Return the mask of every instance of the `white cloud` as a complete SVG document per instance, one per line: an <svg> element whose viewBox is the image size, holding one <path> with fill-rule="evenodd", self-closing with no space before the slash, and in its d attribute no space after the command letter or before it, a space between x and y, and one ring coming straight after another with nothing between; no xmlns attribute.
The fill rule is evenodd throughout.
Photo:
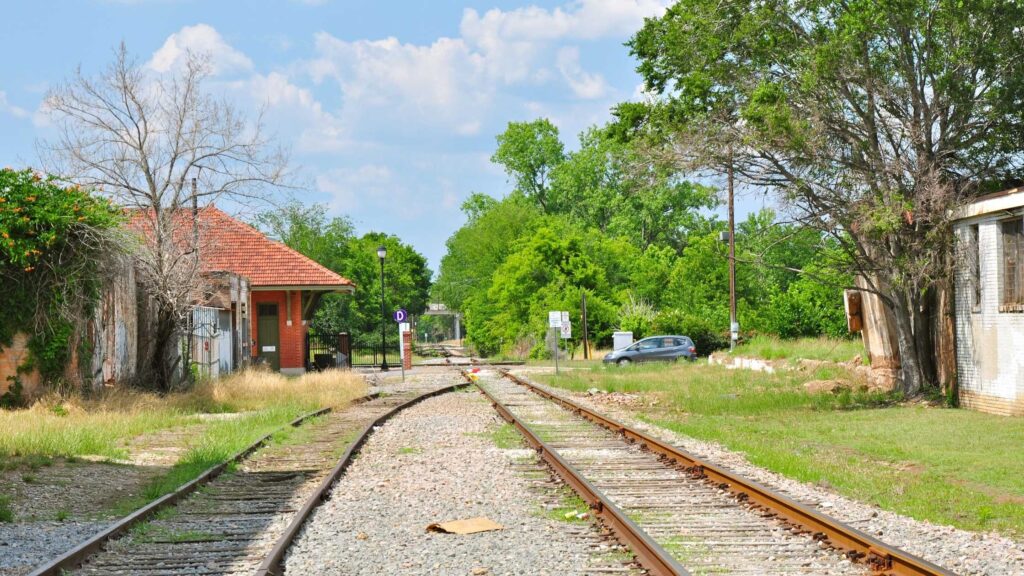
<svg viewBox="0 0 1024 576"><path fill-rule="evenodd" d="M308 64L307 69L317 84L329 78L338 82L343 98L343 110L355 121L362 120L367 115L387 115L424 125L442 125L459 134L471 134L479 130L479 113L488 106L493 94L493 88L483 77L483 63L480 55L472 53L461 39L441 38L429 45L403 44L396 39L345 41L324 32L316 35L317 58Z"/></svg>
<svg viewBox="0 0 1024 576"><path fill-rule="evenodd" d="M496 46L504 42L567 39L593 39L612 36L623 36L635 32L641 25L644 18L660 16L671 2L667 0L577 0L567 5L550 10L533 6L507 11L492 9L481 15L474 9L465 9L460 28L462 36L474 45L483 47Z"/></svg>
<svg viewBox="0 0 1024 576"><path fill-rule="evenodd" d="M0 90L0 112L6 112L18 118L24 118L29 115L28 111L10 103L7 98L6 92Z"/></svg>
<svg viewBox="0 0 1024 576"><path fill-rule="evenodd" d="M156 72L165 73L183 65L189 53L208 56L211 69L211 74L218 75L248 71L253 68L253 63L246 55L230 46L214 27L201 23L193 26L186 26L177 32L170 35L162 46L154 53L147 66Z"/></svg>
<svg viewBox="0 0 1024 576"><path fill-rule="evenodd" d="M317 176L316 181L317 188L331 196L330 207L333 211L344 213L350 213L355 209L360 207L363 202L368 200L374 203L385 199L385 195L395 187L393 174L389 168L382 165L369 164L354 168L338 168L329 170Z"/></svg>
<svg viewBox="0 0 1024 576"><path fill-rule="evenodd" d="M588 73L581 68L579 61L579 49L575 47L567 47L559 50L557 57L557 66L562 75L576 96L582 99L594 99L603 97L607 91L608 87L603 77L599 74Z"/></svg>

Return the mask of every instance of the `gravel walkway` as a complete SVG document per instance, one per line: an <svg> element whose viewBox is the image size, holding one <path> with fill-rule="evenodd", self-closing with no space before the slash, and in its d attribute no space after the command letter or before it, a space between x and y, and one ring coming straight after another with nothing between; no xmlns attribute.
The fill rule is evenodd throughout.
<svg viewBox="0 0 1024 576"><path fill-rule="evenodd" d="M460 575L469 574L535 574L568 575L607 571L631 571L622 564L624 555L611 553L607 542L590 523L572 523L546 518L544 498L522 470L523 458L536 459L531 450L498 450L489 435L500 423L494 411L478 392L468 391L432 398L398 415L373 434L350 469L335 488L332 497L310 519L289 553L286 566L288 575L338 574L355 575L400 574ZM485 516L506 527L502 530L465 535L442 534L425 531L430 523ZM450 371L446 378L459 378Z"/></svg>
<svg viewBox="0 0 1024 576"><path fill-rule="evenodd" d="M821 487L793 480L751 464L742 453L732 451L716 443L691 438L638 420L632 411L619 405L595 402L594 397L545 386L553 392L570 398L586 406L697 455L770 487L886 542L964 576L1003 576L1024 575L1024 543L995 533L977 533L917 520L850 499ZM516 370L517 376L528 377Z"/></svg>

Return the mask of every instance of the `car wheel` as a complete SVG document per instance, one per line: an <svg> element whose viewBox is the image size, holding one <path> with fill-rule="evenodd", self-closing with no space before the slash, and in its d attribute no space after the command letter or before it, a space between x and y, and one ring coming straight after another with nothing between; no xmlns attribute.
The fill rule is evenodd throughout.
<svg viewBox="0 0 1024 576"><path fill-rule="evenodd" d="M631 364L633 362L628 358L622 358L617 361L617 365L620 366L627 366Z"/></svg>

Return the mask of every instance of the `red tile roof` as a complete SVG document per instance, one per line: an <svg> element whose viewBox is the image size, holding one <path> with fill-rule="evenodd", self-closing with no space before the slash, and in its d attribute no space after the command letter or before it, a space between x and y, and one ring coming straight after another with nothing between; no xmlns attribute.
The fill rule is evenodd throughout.
<svg viewBox="0 0 1024 576"><path fill-rule="evenodd" d="M229 271L249 278L253 287L296 286L311 286L345 288L354 288L354 283L281 243L270 239L251 226L230 216L212 205L200 210L201 253L204 271Z"/></svg>

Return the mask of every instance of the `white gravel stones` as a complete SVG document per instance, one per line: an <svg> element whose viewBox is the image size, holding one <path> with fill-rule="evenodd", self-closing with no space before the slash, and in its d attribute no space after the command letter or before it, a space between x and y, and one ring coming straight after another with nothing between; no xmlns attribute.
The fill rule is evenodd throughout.
<svg viewBox="0 0 1024 576"><path fill-rule="evenodd" d="M55 552L69 549L81 541L86 539L107 526L108 522L85 522L70 521L60 522L0 523L0 575L12 576L30 573L33 568L51 558Z"/></svg>
<svg viewBox="0 0 1024 576"><path fill-rule="evenodd" d="M798 501L818 508L827 514L883 541L964 576L984 575L995 576L1024 575L1024 543L995 533L977 533L917 520L850 499L822 487L799 482L751 464L742 453L732 451L716 443L692 438L637 420L629 410L593 402L586 394L573 394L564 390L546 387L553 392L568 397L579 403L652 435L776 490Z"/></svg>
<svg viewBox="0 0 1024 576"><path fill-rule="evenodd" d="M424 402L401 413L373 434L350 469L335 487L332 497L314 514L291 549L286 566L289 575L466 574L583 574L594 539L581 533L579 526L548 519L540 515L541 504L525 479L514 470L510 455L496 448L485 432L497 422L494 411L477 392L451 393ZM504 530L465 535L428 533L425 529L430 523L485 516L505 526ZM459 378L449 371L447 378Z"/></svg>

